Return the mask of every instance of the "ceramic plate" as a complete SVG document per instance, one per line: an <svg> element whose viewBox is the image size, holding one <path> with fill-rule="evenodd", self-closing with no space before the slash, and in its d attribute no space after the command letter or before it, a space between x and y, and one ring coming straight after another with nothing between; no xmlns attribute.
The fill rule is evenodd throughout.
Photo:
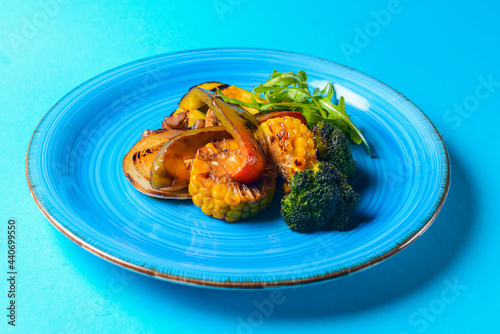
<svg viewBox="0 0 500 334"><path fill-rule="evenodd" d="M195 285L231 288L256 288L294 285L330 279L366 268L389 257L408 245L425 231L436 217L446 198L450 176L449 158L442 139L429 119L413 104L394 90L369 76L332 62L308 56L280 51L253 49L208 49L162 55L127 64L97 76L73 90L54 106L41 121L33 135L28 151L26 165L28 182L35 201L49 221L66 236L87 250L109 261L132 270L166 280ZM274 206L255 217L234 225L207 217L189 200L164 200L147 197L133 188L122 172L122 158L140 137L143 130L160 128L162 118L176 109L179 100L191 86L207 81L220 81L249 89L265 80L274 69L281 71L305 70L312 85L322 86L329 80L335 83L336 93L345 97L347 111L358 126L362 129L374 152L374 159L368 156L363 146L352 147L357 166L352 183L362 199L352 215L349 231L301 234L290 231L279 215L279 199L275 198Z"/></svg>

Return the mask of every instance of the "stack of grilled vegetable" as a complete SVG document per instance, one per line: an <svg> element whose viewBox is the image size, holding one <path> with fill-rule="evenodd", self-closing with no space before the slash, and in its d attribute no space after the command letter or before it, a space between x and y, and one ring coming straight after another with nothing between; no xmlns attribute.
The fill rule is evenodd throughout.
<svg viewBox="0 0 500 334"><path fill-rule="evenodd" d="M341 128L330 122L320 121L309 129L305 116L300 111L271 109L262 111L249 105L263 105L266 100L238 87L215 82L208 82L191 88L179 103L179 109L164 119L161 130L143 132L143 138L136 143L124 158L123 169L126 176L135 188L149 196L164 198L189 198L207 215L232 223L254 215L271 205L277 181L283 189L281 203L281 215L292 231L309 232L321 229L345 229L350 212L359 200L359 196L348 183L348 178L354 173L354 165L349 142ZM228 103L228 99L242 103Z"/></svg>

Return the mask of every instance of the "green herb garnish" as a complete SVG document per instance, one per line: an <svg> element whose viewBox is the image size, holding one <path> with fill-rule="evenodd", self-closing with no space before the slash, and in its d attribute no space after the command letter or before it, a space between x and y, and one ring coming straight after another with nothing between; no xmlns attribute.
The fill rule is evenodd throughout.
<svg viewBox="0 0 500 334"><path fill-rule="evenodd" d="M329 82L323 89L315 88L311 94L307 82L307 75L303 70L296 73L290 72L282 73L274 70L268 81L254 88L251 95L251 104L237 99L227 97L217 88L218 94L227 102L244 106L256 109L260 111L279 110L285 110L300 111L307 120L309 127L316 125L320 121L324 121L335 124L342 129L345 134L349 136L352 141L357 144L364 144L371 158L372 152L366 140L361 132L351 120L349 115L345 112L345 105L344 98L340 97L338 104L334 104L332 100L334 92L333 84ZM257 99L262 93L266 102L258 102Z"/></svg>

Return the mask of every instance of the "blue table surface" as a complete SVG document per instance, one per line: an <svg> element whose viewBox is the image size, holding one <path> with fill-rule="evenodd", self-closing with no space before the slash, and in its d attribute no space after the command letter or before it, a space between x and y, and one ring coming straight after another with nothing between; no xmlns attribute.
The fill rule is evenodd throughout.
<svg viewBox="0 0 500 334"><path fill-rule="evenodd" d="M500 298L498 259L500 253L498 201L499 138L496 121L500 121L500 46L497 35L500 30L500 3L495 1L357 1L254 1L232 0L196 1L158 1L26 0L0 3L0 141L3 152L0 161L1 216L0 247L2 289L0 294L1 332L24 333L310 333L319 332L340 333L371 332L392 333L495 332ZM30 195L25 176L25 156L31 134L42 117L62 96L87 79L116 66L141 58L169 52L212 47L254 47L287 50L317 56L347 65L377 78L405 95L427 114L442 134L449 150L452 168L451 187L447 201L436 221L424 235L406 249L383 263L359 273L326 283L280 290L279 302L271 303L272 290L248 291L225 291L185 286L161 281L126 271L83 250L52 227L38 209ZM16 219L18 230L17 261L18 271L16 328L7 325L7 223L10 218Z"/></svg>

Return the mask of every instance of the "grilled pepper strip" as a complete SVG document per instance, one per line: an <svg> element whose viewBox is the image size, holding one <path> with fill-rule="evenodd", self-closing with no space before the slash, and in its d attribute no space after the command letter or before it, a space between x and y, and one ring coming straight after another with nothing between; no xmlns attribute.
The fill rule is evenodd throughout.
<svg viewBox="0 0 500 334"><path fill-rule="evenodd" d="M171 139L164 144L156 156L151 167L151 176L150 180L151 186L155 189L159 189L166 186L170 187L175 185L188 184L190 175L190 170L186 165L185 161L194 158L198 149L214 139L227 138L231 138L231 136L224 127L220 126L189 130L182 133Z"/></svg>
<svg viewBox="0 0 500 334"><path fill-rule="evenodd" d="M226 130L231 134L238 144L240 154L226 161L224 168L229 175L236 181L242 183L251 183L255 181L260 177L264 170L267 157L265 139L256 119L250 112L236 105L233 105L222 100L217 94L202 88L197 87L192 89L195 96L201 101L210 107Z"/></svg>

